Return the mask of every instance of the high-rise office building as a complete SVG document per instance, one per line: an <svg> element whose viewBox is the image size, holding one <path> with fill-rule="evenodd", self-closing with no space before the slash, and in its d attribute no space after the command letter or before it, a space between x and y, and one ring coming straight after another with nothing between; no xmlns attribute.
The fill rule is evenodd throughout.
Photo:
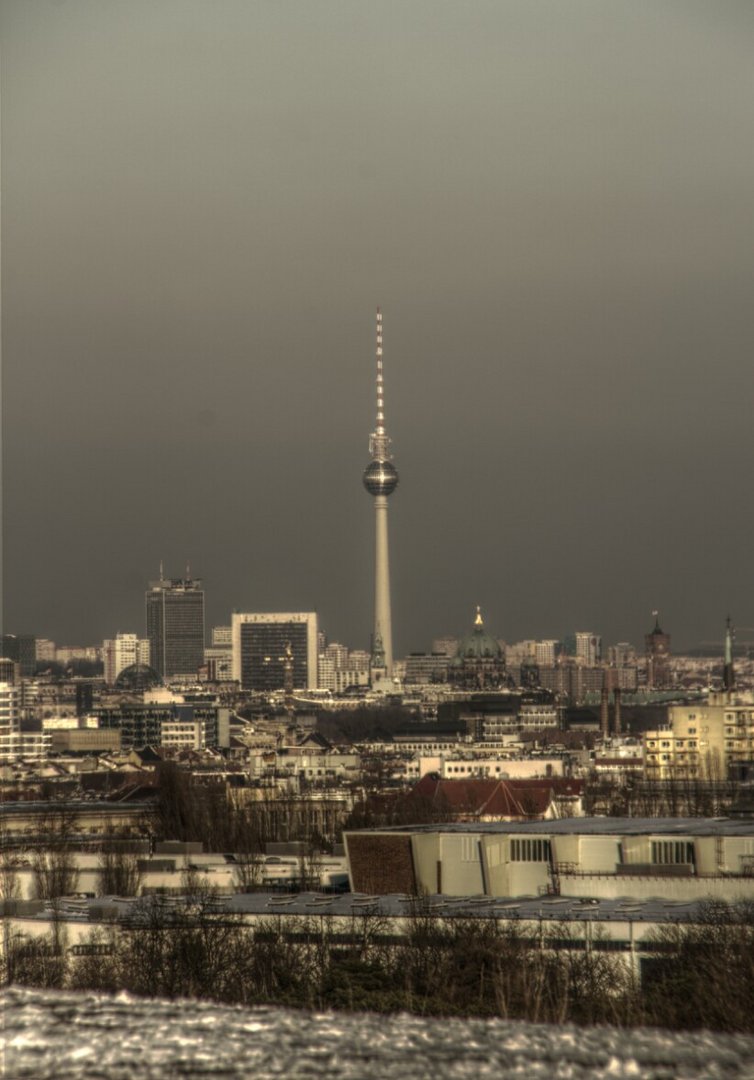
<svg viewBox="0 0 754 1080"><path fill-rule="evenodd" d="M37 663L53 663L56 659L56 646L55 642L49 639L37 638L35 644L35 655Z"/></svg>
<svg viewBox="0 0 754 1080"><path fill-rule="evenodd" d="M391 461L391 440L386 431L384 403L382 314L378 307L376 330L376 427L369 440L369 449L372 460L362 476L365 489L374 497L375 511L375 610L372 643L372 668L383 672L388 679L393 674L393 655L390 586L388 535L388 497L395 489L398 483L398 473Z"/></svg>
<svg viewBox="0 0 754 1080"><path fill-rule="evenodd" d="M347 646L339 643L332 643L322 647L322 635L320 634L318 661L318 687L339 694L353 687L368 687L370 680L370 654L362 650L349 650Z"/></svg>
<svg viewBox="0 0 754 1080"><path fill-rule="evenodd" d="M576 632L575 637L575 656L587 666L594 666L600 663L602 658L602 637L591 632Z"/></svg>
<svg viewBox="0 0 754 1080"><path fill-rule="evenodd" d="M150 582L146 595L146 631L150 646L150 665L164 678L179 676L195 676L204 659L204 594L201 580L188 577L181 579L165 579L161 571L160 580Z"/></svg>
<svg viewBox="0 0 754 1080"><path fill-rule="evenodd" d="M21 681L20 666L17 661L5 658L0 658L0 683L6 683L12 685L19 685Z"/></svg>
<svg viewBox="0 0 754 1080"><path fill-rule="evenodd" d="M0 761L9 760L21 753L22 745L20 723L21 692L19 687L9 682L0 682Z"/></svg>
<svg viewBox="0 0 754 1080"><path fill-rule="evenodd" d="M32 635L24 635L4 634L0 640L0 656L14 661L20 665L20 672L23 677L30 677L35 674L36 666L36 638Z"/></svg>
<svg viewBox="0 0 754 1080"><path fill-rule="evenodd" d="M266 692L285 689L286 663L292 662L292 684L295 689L316 689L318 669L317 658L317 614L312 612L298 613L233 613L232 620L233 679L244 689Z"/></svg>
<svg viewBox="0 0 754 1080"><path fill-rule="evenodd" d="M560 641L553 639L537 640L535 647L535 662L538 667L551 667L555 665L560 647Z"/></svg>
<svg viewBox="0 0 754 1080"><path fill-rule="evenodd" d="M151 644L149 639L140 639L136 634L118 633L114 639L103 640L103 653L104 679L107 684L112 685L123 670L135 664L150 665L151 655Z"/></svg>

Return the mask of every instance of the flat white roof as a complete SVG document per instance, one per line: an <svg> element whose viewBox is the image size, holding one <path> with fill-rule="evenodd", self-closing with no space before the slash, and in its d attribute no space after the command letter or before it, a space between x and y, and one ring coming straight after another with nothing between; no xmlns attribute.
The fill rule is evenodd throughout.
<svg viewBox="0 0 754 1080"><path fill-rule="evenodd" d="M519 822L458 822L392 826L360 830L346 830L347 835L382 833L462 833L502 835L516 833L554 835L653 835L712 836L754 836L754 819L704 818L568 817L554 820Z"/></svg>

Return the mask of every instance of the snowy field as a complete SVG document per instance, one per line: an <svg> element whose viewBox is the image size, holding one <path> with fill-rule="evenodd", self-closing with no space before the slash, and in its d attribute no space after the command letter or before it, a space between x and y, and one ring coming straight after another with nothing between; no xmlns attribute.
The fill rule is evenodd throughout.
<svg viewBox="0 0 754 1080"><path fill-rule="evenodd" d="M754 1078L754 1037L603 1028L554 1027L496 1020L433 1020L404 1015L388 1017L365 1014L304 1013L269 1007L250 1009L219 1007L203 1002L145 1000L124 995L115 997L9 988L0 995L4 1044L0 1073L4 1080L167 1080L174 1078L342 1078L346 1080L451 1080L597 1078L636 1078L640 1080L676 1080L680 1078Z"/></svg>

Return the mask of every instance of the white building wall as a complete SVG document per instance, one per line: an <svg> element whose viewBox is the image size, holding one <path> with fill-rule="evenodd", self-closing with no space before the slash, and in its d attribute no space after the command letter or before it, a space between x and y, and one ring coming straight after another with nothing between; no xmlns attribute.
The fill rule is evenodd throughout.
<svg viewBox="0 0 754 1080"><path fill-rule="evenodd" d="M443 834L440 839L440 852L442 892L453 895L485 893L479 850L479 836L474 834Z"/></svg>
<svg viewBox="0 0 754 1080"><path fill-rule="evenodd" d="M115 639L107 639L103 641L102 650L105 682L111 685L115 682L121 671L134 664L150 665L150 643L148 639L139 639L136 634L118 633Z"/></svg>

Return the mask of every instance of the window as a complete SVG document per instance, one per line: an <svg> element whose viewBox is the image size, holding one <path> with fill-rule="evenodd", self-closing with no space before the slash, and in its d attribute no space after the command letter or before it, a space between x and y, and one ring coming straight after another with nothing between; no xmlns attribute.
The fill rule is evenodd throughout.
<svg viewBox="0 0 754 1080"><path fill-rule="evenodd" d="M550 860L550 841L546 839L525 838L527 839L512 839L511 844L511 862L545 862Z"/></svg>
<svg viewBox="0 0 754 1080"><path fill-rule="evenodd" d="M461 859L465 862L471 862L476 861L477 853L477 841L475 837L469 837L463 836L461 839Z"/></svg>
<svg viewBox="0 0 754 1080"><path fill-rule="evenodd" d="M694 846L693 842L678 840L652 841L651 849L652 853L652 863L665 865L672 864L694 864Z"/></svg>

